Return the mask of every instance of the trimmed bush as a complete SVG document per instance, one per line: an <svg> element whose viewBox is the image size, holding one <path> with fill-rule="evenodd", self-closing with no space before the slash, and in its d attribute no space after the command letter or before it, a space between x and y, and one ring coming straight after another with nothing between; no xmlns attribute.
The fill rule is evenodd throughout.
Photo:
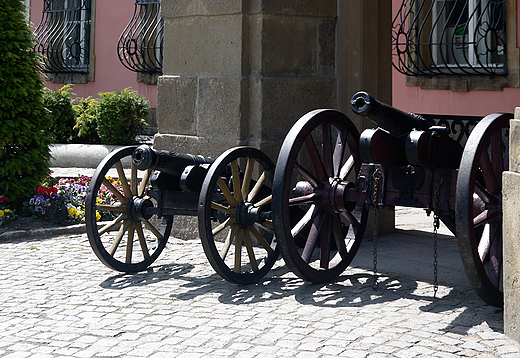
<svg viewBox="0 0 520 358"><path fill-rule="evenodd" d="M120 92L112 92L98 93L101 96L98 102L96 111L97 115L97 131L102 143L107 144L130 145L136 143L135 137L143 132L144 127L147 126L145 119L150 110L148 101L144 98L139 96L137 92L127 88Z"/></svg>
<svg viewBox="0 0 520 358"><path fill-rule="evenodd" d="M73 107L73 101L71 97L71 85L67 84L61 88L54 91L46 89L43 94L43 103L48 112L49 118L49 131L54 134L56 143L69 143L75 135L74 129L73 128L76 122L76 113Z"/></svg>
<svg viewBox="0 0 520 358"><path fill-rule="evenodd" d="M77 104L73 105L77 115L76 123L74 129L77 133L77 137L74 141L78 143L97 144L102 143L97 132L97 115L96 113L98 100L88 97L86 98L76 98Z"/></svg>
<svg viewBox="0 0 520 358"><path fill-rule="evenodd" d="M45 112L42 99L43 85L38 68L38 55L31 50L33 46L32 36L28 22L25 18L24 5L20 0L3 0L0 9L0 42L2 47L0 54L0 194L6 195L8 202L17 203L19 208L23 199L31 195L34 188L39 186L49 172L49 161L50 157L49 146L52 142L52 135L44 130L50 126Z"/></svg>

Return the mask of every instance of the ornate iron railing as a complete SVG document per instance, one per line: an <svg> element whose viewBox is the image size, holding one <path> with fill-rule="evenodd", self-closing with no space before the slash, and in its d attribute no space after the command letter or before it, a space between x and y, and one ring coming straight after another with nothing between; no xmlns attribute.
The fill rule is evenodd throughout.
<svg viewBox="0 0 520 358"><path fill-rule="evenodd" d="M132 18L124 30L119 39L118 46L118 55L121 62L125 67L135 72L145 73L149 74L162 73L163 51L163 31L164 23L160 15L160 0L136 0L134 13Z"/></svg>
<svg viewBox="0 0 520 358"><path fill-rule="evenodd" d="M89 73L90 47L91 15L91 0L44 0L44 4L42 20L35 31L35 35L37 43L33 50L42 54L43 60L41 67L42 71L46 73Z"/></svg>
<svg viewBox="0 0 520 358"><path fill-rule="evenodd" d="M393 65L399 72L411 76L470 75L501 76L506 75L506 33L505 29L506 15L506 0L403 0L398 12L393 21L393 40L394 56Z"/></svg>

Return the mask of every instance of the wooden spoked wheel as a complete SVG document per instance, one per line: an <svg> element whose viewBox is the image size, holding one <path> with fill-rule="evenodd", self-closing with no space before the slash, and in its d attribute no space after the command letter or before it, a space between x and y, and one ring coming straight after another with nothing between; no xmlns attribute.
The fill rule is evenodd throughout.
<svg viewBox="0 0 520 358"><path fill-rule="evenodd" d="M124 272L136 272L144 270L155 261L164 248L171 230L173 217L158 218L154 213L157 203L145 194L152 171L140 171L130 162L135 147L126 147L113 152L102 161L97 168L92 179L85 202L85 215L87 232L90 244L94 252L101 262L113 270Z"/></svg>
<svg viewBox="0 0 520 358"><path fill-rule="evenodd" d="M272 181L274 165L268 157L257 149L248 147L237 147L224 152L211 166L205 178L200 195L198 214L200 236L205 253L212 266L219 275L230 282L241 284L255 283L268 273L278 258L277 242L274 238L271 219Z"/></svg>
<svg viewBox="0 0 520 358"><path fill-rule="evenodd" d="M283 258L292 271L303 279L318 283L330 281L340 275L351 262L359 247L366 227L368 208L362 203L344 203L342 194L349 188L353 187L361 165L359 154L359 133L353 123L343 113L333 110L316 110L304 115L292 128L283 142L275 170L273 192L273 217L275 232Z"/></svg>
<svg viewBox="0 0 520 358"><path fill-rule="evenodd" d="M513 115L505 114L493 114L482 119L472 131L465 146L457 178L456 205L455 211L456 219L456 231L461 257L468 279L478 295L487 303L499 307L503 305L503 260L502 251L503 241L502 218L502 172L508 169L509 149L508 135L509 131L509 121Z"/></svg>

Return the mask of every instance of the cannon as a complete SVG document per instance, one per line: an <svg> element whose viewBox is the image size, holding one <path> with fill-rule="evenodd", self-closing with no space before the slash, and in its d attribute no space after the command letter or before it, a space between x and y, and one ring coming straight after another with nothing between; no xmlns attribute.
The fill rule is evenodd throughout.
<svg viewBox="0 0 520 358"><path fill-rule="evenodd" d="M227 150L216 159L167 151L159 151L145 145L121 148L111 153L98 166L92 178L85 201L85 220L90 245L101 262L112 269L122 272L136 272L146 270L158 257L164 248L172 230L174 218L189 216L197 217L199 233L206 256L217 273L227 280L239 284L255 283L268 272L277 260L279 253L274 235L271 214L273 163L264 153L252 147L238 147Z"/></svg>
<svg viewBox="0 0 520 358"><path fill-rule="evenodd" d="M467 138L456 134L454 129L469 131L467 126L461 124L455 125L454 117L444 116L435 122L435 116L409 114L382 103L366 92L360 92L353 96L350 104L354 113L371 119L379 127L359 132L347 115L335 110L323 109L311 111L298 120L289 132L282 145L276 165L273 181L272 215L275 233L282 256L292 271L301 278L316 283L327 282L339 276L351 262L357 252L365 232L370 208L377 209L384 206L403 206L423 208L443 222L457 239L462 260L469 281L479 296L490 305L503 306L502 259L502 192L501 175L508 165L508 137L510 114L491 114L478 121Z"/></svg>

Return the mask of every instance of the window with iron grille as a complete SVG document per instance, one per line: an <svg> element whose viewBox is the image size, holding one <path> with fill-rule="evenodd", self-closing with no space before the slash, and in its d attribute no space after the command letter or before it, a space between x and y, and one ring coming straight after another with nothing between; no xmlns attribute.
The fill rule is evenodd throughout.
<svg viewBox="0 0 520 358"><path fill-rule="evenodd" d="M399 10L393 21L393 27L394 67L400 72L409 76L485 76L494 77L507 75L506 57L506 0L403 0Z"/></svg>
<svg viewBox="0 0 520 358"><path fill-rule="evenodd" d="M146 74L162 74L163 50L163 31L164 23L160 15L160 0L136 0L135 7L133 16L121 35L118 44L118 55L121 62L124 66L134 72Z"/></svg>
<svg viewBox="0 0 520 358"><path fill-rule="evenodd" d="M42 20L35 31L36 41L35 51L41 53L43 58L42 71L46 73L52 74L89 73L91 42L90 44L91 22L91 0L44 0L44 4Z"/></svg>

